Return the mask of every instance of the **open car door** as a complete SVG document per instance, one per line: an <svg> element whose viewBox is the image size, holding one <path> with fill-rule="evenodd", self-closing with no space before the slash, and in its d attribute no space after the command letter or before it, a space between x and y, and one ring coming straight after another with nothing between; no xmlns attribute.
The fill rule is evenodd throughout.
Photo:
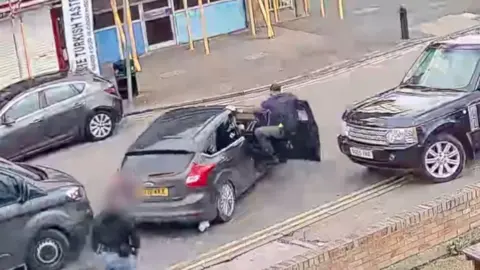
<svg viewBox="0 0 480 270"><path fill-rule="evenodd" d="M283 145L282 149L278 149L282 157L286 159L297 159L313 161L321 161L321 156L320 154L321 150L318 127L308 102L304 100L297 100L296 106L297 130L295 134L288 138L288 139Z"/></svg>

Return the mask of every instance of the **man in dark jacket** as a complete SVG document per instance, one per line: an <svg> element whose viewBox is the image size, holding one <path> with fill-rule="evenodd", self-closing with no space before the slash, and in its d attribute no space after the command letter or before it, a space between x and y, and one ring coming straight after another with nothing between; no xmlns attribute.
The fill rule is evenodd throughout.
<svg viewBox="0 0 480 270"><path fill-rule="evenodd" d="M119 198L127 195L108 194L108 200L105 209L98 215L95 218L92 225L92 234L91 239L92 249L102 258L106 265L106 270L134 270L136 267L136 258L140 244L140 238L137 232L134 221L124 210L127 204L132 201L127 198ZM113 183L119 185L120 182L118 181Z"/></svg>
<svg viewBox="0 0 480 270"><path fill-rule="evenodd" d="M290 93L282 93L281 85L276 84L272 84L270 88L270 97L266 100L262 102L261 106L262 110L270 112L270 120L267 126L260 127L255 130L255 136L261 146L266 153L271 156L274 163L278 163L279 161L272 144L271 138L281 139L294 134L296 130L297 120L296 103L298 99L296 96Z"/></svg>

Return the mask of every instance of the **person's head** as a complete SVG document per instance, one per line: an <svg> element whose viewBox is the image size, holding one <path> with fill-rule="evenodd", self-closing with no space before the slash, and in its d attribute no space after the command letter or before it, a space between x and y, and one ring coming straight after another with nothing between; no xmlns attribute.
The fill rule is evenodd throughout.
<svg viewBox="0 0 480 270"><path fill-rule="evenodd" d="M278 94L282 92L282 86L280 84L274 83L270 86L270 95L274 95Z"/></svg>
<svg viewBox="0 0 480 270"><path fill-rule="evenodd" d="M135 184L130 174L124 171L117 171L113 176L109 184L105 198L105 208L111 211L117 211L125 209L128 206L136 202L136 192L138 188Z"/></svg>

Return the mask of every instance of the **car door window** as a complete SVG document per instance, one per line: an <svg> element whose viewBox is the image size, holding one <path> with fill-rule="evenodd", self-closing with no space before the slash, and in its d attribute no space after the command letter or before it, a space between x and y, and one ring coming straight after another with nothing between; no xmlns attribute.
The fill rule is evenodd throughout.
<svg viewBox="0 0 480 270"><path fill-rule="evenodd" d="M0 206L3 206L17 202L20 194L19 190L18 181L13 177L9 175L2 173L0 173Z"/></svg>
<svg viewBox="0 0 480 270"><path fill-rule="evenodd" d="M20 118L28 115L35 112L40 109L40 105L38 93L34 93L29 95L28 95L13 105L5 114L6 117L12 120L16 120Z"/></svg>
<svg viewBox="0 0 480 270"><path fill-rule="evenodd" d="M58 103L73 97L79 94L79 93L72 85L64 84L66 85L61 85L52 87L45 90L45 97L47 105L48 106Z"/></svg>

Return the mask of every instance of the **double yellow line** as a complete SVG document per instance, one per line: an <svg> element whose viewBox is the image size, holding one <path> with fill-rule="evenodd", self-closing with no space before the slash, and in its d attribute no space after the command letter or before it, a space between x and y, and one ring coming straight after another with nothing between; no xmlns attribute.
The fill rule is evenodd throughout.
<svg viewBox="0 0 480 270"><path fill-rule="evenodd" d="M389 192L403 185L412 179L409 174L390 178L345 196L337 200L318 207L277 224L248 236L224 245L214 250L201 255L195 260L188 262L184 262L171 266L169 270L189 270L204 269L233 259L247 252L265 244L278 239L288 234L305 227L311 224L332 216L336 214L361 203Z"/></svg>

